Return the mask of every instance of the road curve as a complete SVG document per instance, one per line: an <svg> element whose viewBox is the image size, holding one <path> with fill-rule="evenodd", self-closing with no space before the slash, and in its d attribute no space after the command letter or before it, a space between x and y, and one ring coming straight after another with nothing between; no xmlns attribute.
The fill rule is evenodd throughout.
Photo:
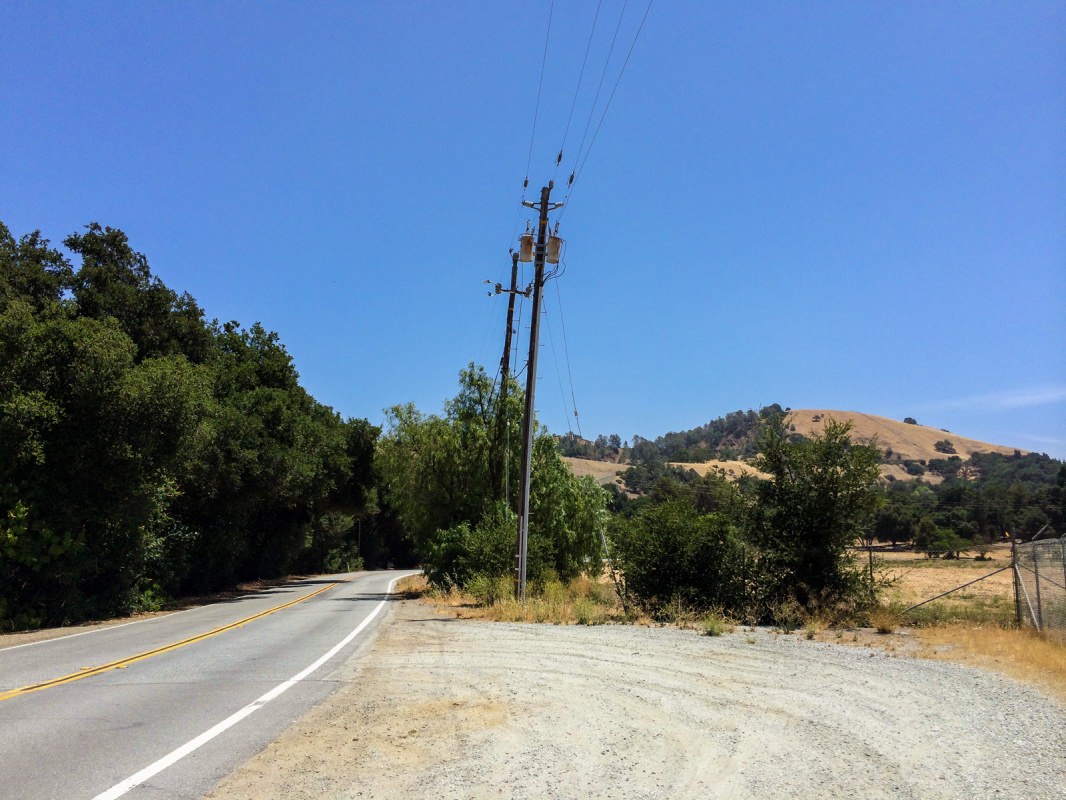
<svg viewBox="0 0 1066 800"><path fill-rule="evenodd" d="M0 650L0 785L5 800L52 798L198 798L339 685L332 677L339 666L358 652L380 620L391 582L406 573L393 571L326 576L297 581L243 597L122 626Z"/></svg>

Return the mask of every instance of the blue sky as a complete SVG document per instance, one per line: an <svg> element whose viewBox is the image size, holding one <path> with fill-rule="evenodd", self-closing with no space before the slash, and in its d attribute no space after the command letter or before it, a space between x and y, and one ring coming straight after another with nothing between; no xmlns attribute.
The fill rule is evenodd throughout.
<svg viewBox="0 0 1066 800"><path fill-rule="evenodd" d="M433 413L455 392L458 371L472 360L495 372L502 347L505 299L488 297L483 281L506 278L515 231L532 215L519 206L528 162L529 198L555 177L566 272L547 286L537 407L552 431L653 437L763 404L852 410L917 420L973 438L1066 456L1066 3L654 2L591 149L589 144L647 6L645 0L604 1L297 3L23 2L0 3L0 218L18 235L37 229L55 242L92 220L123 229L166 284L196 296L210 316L278 330L311 394L344 414L382 423L384 408L407 401ZM580 160L584 165L568 198L565 179Z"/></svg>

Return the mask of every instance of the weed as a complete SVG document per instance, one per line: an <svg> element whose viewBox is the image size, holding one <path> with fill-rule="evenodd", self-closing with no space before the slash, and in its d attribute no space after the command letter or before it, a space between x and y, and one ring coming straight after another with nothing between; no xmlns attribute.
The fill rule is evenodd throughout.
<svg viewBox="0 0 1066 800"><path fill-rule="evenodd" d="M725 633L734 631L734 627L718 613L710 612L703 616L701 622L701 629L703 634L709 636L719 636Z"/></svg>
<svg viewBox="0 0 1066 800"><path fill-rule="evenodd" d="M900 625L900 618L898 613L894 609L884 606L877 606L870 611L868 617L870 626L874 628L879 634L889 634L894 632Z"/></svg>
<svg viewBox="0 0 1066 800"><path fill-rule="evenodd" d="M511 596L513 592L512 580L507 576L497 576L477 575L468 583L467 592L474 597L476 603L480 606L491 606L498 603Z"/></svg>
<svg viewBox="0 0 1066 800"><path fill-rule="evenodd" d="M606 621L603 607L586 597L578 597L573 604L573 611L577 623L583 625L595 625L602 624Z"/></svg>

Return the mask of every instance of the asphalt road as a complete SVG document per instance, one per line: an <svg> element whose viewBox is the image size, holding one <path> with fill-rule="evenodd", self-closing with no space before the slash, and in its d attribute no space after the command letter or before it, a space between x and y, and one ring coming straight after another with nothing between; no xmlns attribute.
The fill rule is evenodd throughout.
<svg viewBox="0 0 1066 800"><path fill-rule="evenodd" d="M340 685L333 678L339 665L359 652L385 614L390 583L407 572L378 572L320 577L291 583L231 600L90 633L0 649L0 795L6 800L50 798L199 798L224 776L279 735L287 726Z"/></svg>

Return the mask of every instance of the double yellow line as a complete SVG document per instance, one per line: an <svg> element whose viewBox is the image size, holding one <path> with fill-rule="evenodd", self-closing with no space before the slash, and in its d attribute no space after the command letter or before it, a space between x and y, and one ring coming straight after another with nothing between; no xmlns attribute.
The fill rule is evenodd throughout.
<svg viewBox="0 0 1066 800"><path fill-rule="evenodd" d="M0 702L16 697L69 683L112 670L124 668L131 664L156 656L217 635L249 623L305 601L337 586L341 582L335 582L294 600L231 623L192 637L102 665L86 668L77 672L43 682L25 686L0 693Z"/></svg>

